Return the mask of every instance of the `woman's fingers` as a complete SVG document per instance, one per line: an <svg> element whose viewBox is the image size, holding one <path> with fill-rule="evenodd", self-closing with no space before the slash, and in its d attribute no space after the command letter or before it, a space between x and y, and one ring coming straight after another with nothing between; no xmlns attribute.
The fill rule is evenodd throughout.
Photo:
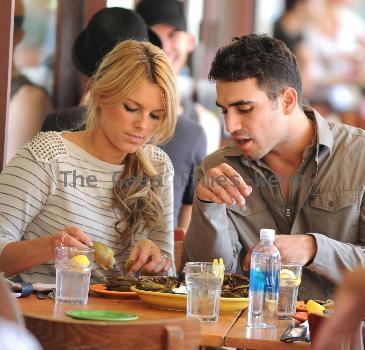
<svg viewBox="0 0 365 350"><path fill-rule="evenodd" d="M65 227L63 230L59 231L55 234L55 245L58 246L69 246L79 248L85 248L92 247L92 241L90 237L81 230L75 227L74 227L68 226L70 227Z"/></svg>
<svg viewBox="0 0 365 350"><path fill-rule="evenodd" d="M171 266L171 261L164 256L160 250L152 241L148 240L140 240L137 244L132 250L129 259L135 261L131 267L128 272L136 272L142 269L147 272L154 273L163 271L167 271Z"/></svg>

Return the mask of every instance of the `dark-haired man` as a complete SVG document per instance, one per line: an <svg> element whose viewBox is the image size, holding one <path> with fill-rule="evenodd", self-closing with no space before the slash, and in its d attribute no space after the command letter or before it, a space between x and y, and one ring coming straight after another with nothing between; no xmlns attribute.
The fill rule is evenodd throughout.
<svg viewBox="0 0 365 350"><path fill-rule="evenodd" d="M283 263L299 263L305 266L298 298L326 298L331 296L334 285L340 281L342 270L350 269L362 261L360 244L365 244L365 131L341 124L329 123L311 108L302 106L301 80L296 58L282 42L264 35L253 34L234 39L231 44L219 50L212 64L209 77L216 82L217 104L223 111L227 130L233 137L234 143L212 154L205 159L198 172L199 180L194 201L192 221L184 243L185 259L192 261L210 260L223 256L227 270L239 273L248 268L250 260L250 249L257 241L260 228L273 228L277 233L275 244L280 251Z"/></svg>

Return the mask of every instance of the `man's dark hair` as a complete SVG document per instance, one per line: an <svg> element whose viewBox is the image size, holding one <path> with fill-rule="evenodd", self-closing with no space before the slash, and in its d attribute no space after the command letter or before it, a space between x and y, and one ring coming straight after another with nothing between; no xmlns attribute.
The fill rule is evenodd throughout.
<svg viewBox="0 0 365 350"><path fill-rule="evenodd" d="M264 34L252 34L233 38L232 43L219 49L212 63L210 71L208 76L209 80L218 80L236 82L246 79L252 78L256 78L259 87L265 91L270 100L275 101L283 90L288 87L292 87L296 90L298 97L298 104L302 105L302 85L298 63L296 58L282 41L270 37Z"/></svg>

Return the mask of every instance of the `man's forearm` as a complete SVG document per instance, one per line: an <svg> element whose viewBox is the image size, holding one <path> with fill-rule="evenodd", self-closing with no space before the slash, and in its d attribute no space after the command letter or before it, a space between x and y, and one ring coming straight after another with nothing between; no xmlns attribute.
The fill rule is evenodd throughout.
<svg viewBox="0 0 365 350"><path fill-rule="evenodd" d="M5 276L10 276L27 270L34 266L44 263L54 258L54 236L48 236L37 239L24 241L14 242L7 244L0 255L0 271L4 273Z"/></svg>
<svg viewBox="0 0 365 350"><path fill-rule="evenodd" d="M307 266L308 269L321 275L334 284L339 284L342 279L342 276L345 271L353 269L356 265L360 265L362 261L362 256L361 247L352 244L340 242L318 233L310 233L315 237L317 245L317 253L311 264Z"/></svg>
<svg viewBox="0 0 365 350"><path fill-rule="evenodd" d="M229 220L226 211L226 206L223 204L205 203L195 198L194 201L192 220L188 231L184 241L184 258L188 261L210 261L221 256L224 260L226 268L232 271L236 271L237 261L237 254L232 245L232 239L231 235L237 235L229 230Z"/></svg>

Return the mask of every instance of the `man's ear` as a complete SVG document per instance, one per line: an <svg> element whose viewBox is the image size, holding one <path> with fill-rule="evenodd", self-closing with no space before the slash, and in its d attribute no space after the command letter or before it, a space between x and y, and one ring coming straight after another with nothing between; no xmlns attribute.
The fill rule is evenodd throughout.
<svg viewBox="0 0 365 350"><path fill-rule="evenodd" d="M288 115L292 113L296 107L297 105L297 93L295 89L291 87L287 87L282 93L280 97L280 102L284 115Z"/></svg>
<svg viewBox="0 0 365 350"><path fill-rule="evenodd" d="M196 44L196 40L193 34L189 33L187 33L187 50L190 54L194 49Z"/></svg>

